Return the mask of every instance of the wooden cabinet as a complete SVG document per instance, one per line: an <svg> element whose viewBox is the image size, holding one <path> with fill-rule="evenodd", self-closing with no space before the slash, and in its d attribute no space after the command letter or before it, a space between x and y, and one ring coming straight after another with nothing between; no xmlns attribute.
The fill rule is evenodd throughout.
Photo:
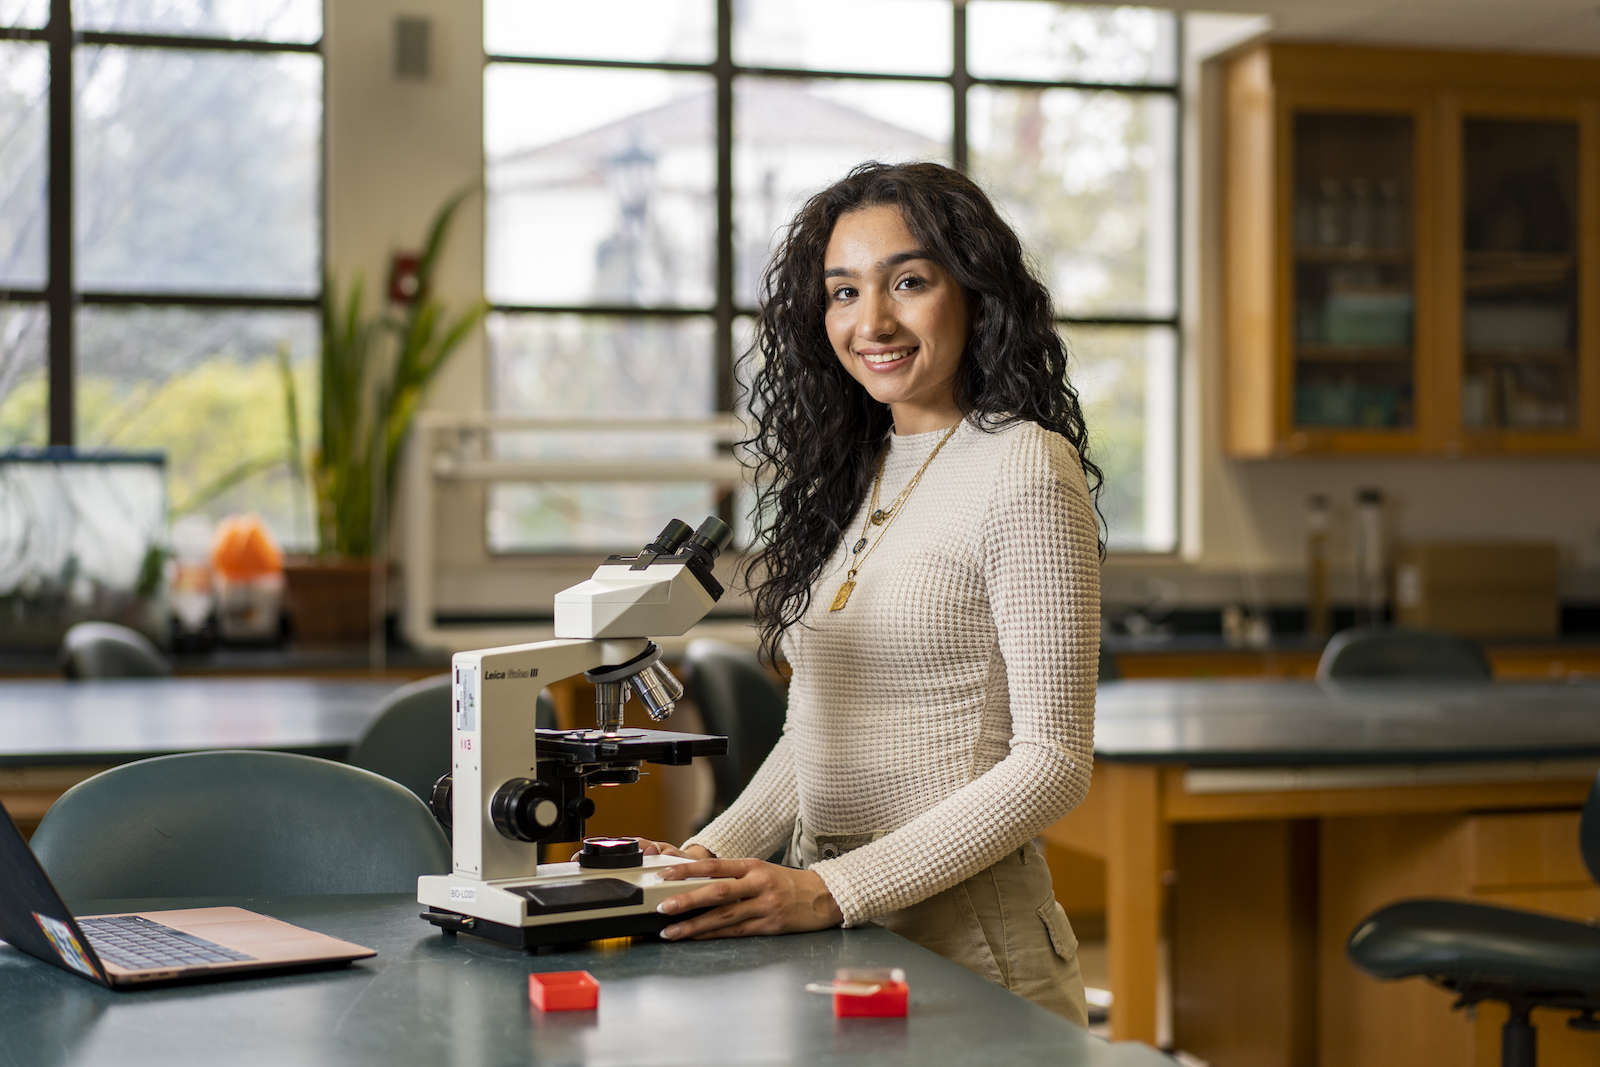
<svg viewBox="0 0 1600 1067"><path fill-rule="evenodd" d="M1226 447L1234 456L1351 453L1434 454L1600 452L1600 60L1267 43L1232 58L1226 68L1223 216L1225 285Z"/></svg>

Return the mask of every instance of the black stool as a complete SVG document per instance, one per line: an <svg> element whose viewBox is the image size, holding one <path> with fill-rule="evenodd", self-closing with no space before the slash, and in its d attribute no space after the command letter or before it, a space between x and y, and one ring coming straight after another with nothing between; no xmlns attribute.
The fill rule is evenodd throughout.
<svg viewBox="0 0 1600 1067"><path fill-rule="evenodd" d="M1455 1007L1467 1007L1486 1000L1506 1003L1510 1015L1502 1030L1502 1067L1536 1067L1536 1034L1529 1013L1539 1007L1577 1012L1568 1025L1579 1030L1600 1031L1600 927L1539 913L1462 901L1425 899L1400 902L1376 911L1360 924L1347 942L1347 954L1357 967L1380 980L1422 976L1459 995ZM1600 881L1600 779L1599 775L1586 800L1580 825L1580 849L1591 876Z"/></svg>

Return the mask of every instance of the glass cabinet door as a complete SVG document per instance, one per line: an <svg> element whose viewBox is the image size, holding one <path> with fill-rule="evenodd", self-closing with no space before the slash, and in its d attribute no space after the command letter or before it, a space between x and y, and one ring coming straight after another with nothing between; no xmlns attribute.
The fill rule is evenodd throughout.
<svg viewBox="0 0 1600 1067"><path fill-rule="evenodd" d="M1293 423L1297 428L1407 430L1414 426L1416 365L1413 337L1415 271L1413 266L1414 120L1410 115L1300 111L1293 114Z"/></svg>
<svg viewBox="0 0 1600 1067"><path fill-rule="evenodd" d="M1575 430L1578 422L1578 179L1579 135L1577 122L1469 118L1463 122L1463 285L1461 421L1466 430Z"/></svg>

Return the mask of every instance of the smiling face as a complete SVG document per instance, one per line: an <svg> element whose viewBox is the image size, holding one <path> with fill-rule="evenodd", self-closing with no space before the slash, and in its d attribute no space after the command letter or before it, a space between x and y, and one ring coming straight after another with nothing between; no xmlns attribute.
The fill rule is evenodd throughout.
<svg viewBox="0 0 1600 1067"><path fill-rule="evenodd" d="M835 225L824 255L825 325L834 352L846 370L875 400L890 406L897 434L910 434L950 427L962 417L954 398L954 383L969 333L967 302L961 287L912 237L897 206L880 205L843 214Z"/></svg>

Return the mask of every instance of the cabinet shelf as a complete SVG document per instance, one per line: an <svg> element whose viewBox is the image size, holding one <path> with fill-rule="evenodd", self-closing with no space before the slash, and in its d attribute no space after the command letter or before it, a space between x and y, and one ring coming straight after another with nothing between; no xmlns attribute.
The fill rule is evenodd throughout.
<svg viewBox="0 0 1600 1067"><path fill-rule="evenodd" d="M1578 360L1578 353L1570 349L1501 348L1467 349L1464 354L1468 360L1486 362L1517 362L1570 363Z"/></svg>
<svg viewBox="0 0 1600 1067"><path fill-rule="evenodd" d="M1299 247L1294 250L1295 261L1307 265L1361 265L1365 264L1380 265L1408 265L1413 259L1411 251L1395 249Z"/></svg>
<svg viewBox="0 0 1600 1067"><path fill-rule="evenodd" d="M1572 281L1577 269L1576 257L1568 254L1468 251L1465 256L1464 290L1473 295L1485 295L1564 287Z"/></svg>
<svg viewBox="0 0 1600 1067"><path fill-rule="evenodd" d="M1411 348L1398 346L1303 344L1296 347L1296 358L1302 362L1365 362L1402 363L1412 361L1413 355Z"/></svg>

